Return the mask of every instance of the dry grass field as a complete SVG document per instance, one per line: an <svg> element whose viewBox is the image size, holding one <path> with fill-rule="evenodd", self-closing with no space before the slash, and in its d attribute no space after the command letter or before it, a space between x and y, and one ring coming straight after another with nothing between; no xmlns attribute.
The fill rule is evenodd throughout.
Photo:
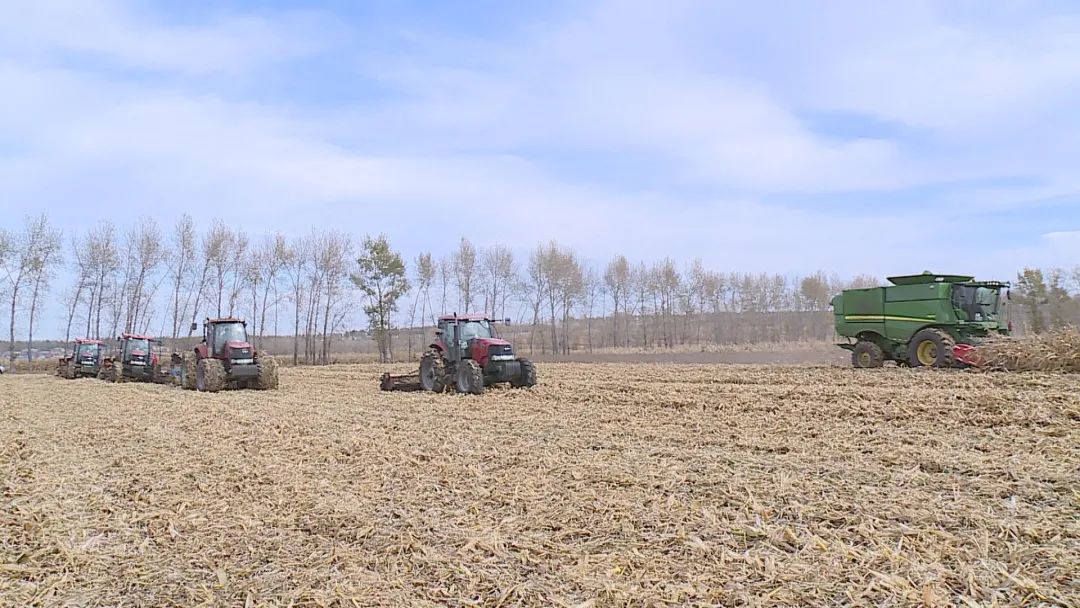
<svg viewBox="0 0 1080 608"><path fill-rule="evenodd" d="M283 370L281 391L196 394L162 386L62 380L44 375L0 375L0 606L536 606L711 605L736 606L1080 605L1080 380L1077 376L847 368L561 363L541 366L541 386L529 391L492 390L480 397L378 393L376 364Z"/></svg>

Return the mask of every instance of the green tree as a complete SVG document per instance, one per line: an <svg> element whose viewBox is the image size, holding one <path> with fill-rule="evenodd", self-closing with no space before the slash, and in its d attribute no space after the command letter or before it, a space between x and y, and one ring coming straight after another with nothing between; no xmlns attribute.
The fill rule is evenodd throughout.
<svg viewBox="0 0 1080 608"><path fill-rule="evenodd" d="M1044 322L1043 309L1047 301L1048 289L1042 270L1035 268L1025 268L1018 274L1016 290L1019 302L1024 306L1028 322L1028 330L1034 333L1042 333L1046 328L1046 323Z"/></svg>
<svg viewBox="0 0 1080 608"><path fill-rule="evenodd" d="M361 248L361 254L357 261L359 272L351 275L351 279L366 297L367 303L364 307L364 312L368 315L370 326L379 348L381 362L389 362L392 357L391 335L392 317L398 306L398 301L409 289L405 265L400 254L392 250L385 234L375 238L365 236Z"/></svg>

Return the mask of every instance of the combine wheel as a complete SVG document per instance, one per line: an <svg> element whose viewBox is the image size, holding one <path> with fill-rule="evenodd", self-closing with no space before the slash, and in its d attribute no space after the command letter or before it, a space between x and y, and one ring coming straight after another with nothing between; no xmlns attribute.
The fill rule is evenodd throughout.
<svg viewBox="0 0 1080 608"><path fill-rule="evenodd" d="M868 340L859 340L856 344L852 353L852 362L854 367L859 368L878 368L883 366L884 362L884 352L877 344Z"/></svg>
<svg viewBox="0 0 1080 608"><path fill-rule="evenodd" d="M207 357L199 361L196 366L196 390L206 392L217 392L223 389L226 383L226 374L223 363L219 360Z"/></svg>
<svg viewBox="0 0 1080 608"><path fill-rule="evenodd" d="M184 353L181 365L180 382L182 390L196 390L196 385L197 372L196 369L197 365L196 358L193 352Z"/></svg>
<svg viewBox="0 0 1080 608"><path fill-rule="evenodd" d="M278 377L278 364L275 358L268 356L256 358L256 365L258 369L258 376L254 384L254 388L261 390L268 390L277 389L279 384Z"/></svg>
<svg viewBox="0 0 1080 608"><path fill-rule="evenodd" d="M446 390L448 384L446 373L445 364L440 353L436 351L432 350L422 354L420 365L420 383L423 390L440 393Z"/></svg>
<svg viewBox="0 0 1080 608"><path fill-rule="evenodd" d="M528 359L521 358L519 361L521 369L520 377L511 380L511 386L515 388L526 388L535 386L536 382L536 371L535 364Z"/></svg>
<svg viewBox="0 0 1080 608"><path fill-rule="evenodd" d="M911 366L916 367L924 366L931 367L952 367L954 363L953 349L956 341L947 333L941 330L933 328L928 328L920 331L915 334L909 343L908 350L908 359Z"/></svg>
<svg viewBox="0 0 1080 608"><path fill-rule="evenodd" d="M484 382L482 370L477 362L471 359L466 359L461 361L458 366L456 387L458 392L478 395L483 393L484 389Z"/></svg>

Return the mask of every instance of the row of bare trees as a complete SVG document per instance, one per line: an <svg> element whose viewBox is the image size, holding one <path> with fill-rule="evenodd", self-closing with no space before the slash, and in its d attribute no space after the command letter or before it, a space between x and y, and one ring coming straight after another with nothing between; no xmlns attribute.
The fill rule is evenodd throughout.
<svg viewBox="0 0 1080 608"><path fill-rule="evenodd" d="M107 337L129 332L190 339L193 325L205 316L239 316L248 320L249 332L258 343L267 336L291 336L291 357L295 362L328 363L335 338L356 327L363 311L384 358L390 358L392 326L429 327L442 312L484 312L493 318L512 320L512 334L528 350L551 353L600 348L674 348L687 345L785 339L830 339L828 308L831 297L845 287L878 285L878 278L862 276L847 280L821 272L803 277L762 273L717 272L698 259L683 263L670 258L637 262L619 254L599 264L586 260L570 247L551 240L522 253L504 245L478 246L463 237L449 253L421 252L406 263L383 236L355 241L351 235L335 230L314 230L299 237L276 233L255 236L219 220L201 228L187 215L165 230L152 219L143 218L122 229L106 221L65 237L43 216L28 218L22 230L0 230L0 294L4 299L9 347L14 354L17 334L31 340L42 319L42 301L58 275L71 280L61 297L63 337ZM1072 276L1058 271L1044 281L1030 274L1032 301L1063 301L1057 295ZM410 356L423 346L419 331L407 331L401 336ZM1046 313L1056 320L1063 305Z"/></svg>
<svg viewBox="0 0 1080 608"><path fill-rule="evenodd" d="M269 335L293 335L292 355L295 362L328 362L332 338L344 330L356 305L349 276L354 264L352 237L340 231L324 230L289 239L279 232L256 238L217 219L201 232L191 217L184 215L168 230L164 230L152 219L144 218L121 230L107 220L66 238L43 215L27 219L22 231L0 230L0 291L7 311L9 352L15 358L17 333L27 337L27 357L41 316L41 304L53 280L61 271L71 284L62 292L64 341L79 336L102 338L125 332L189 339L202 316L237 316L247 318L250 333L257 340Z"/></svg>
<svg viewBox="0 0 1080 608"><path fill-rule="evenodd" d="M575 348L664 348L736 339L716 320L723 315L754 315L767 323L781 312L827 312L831 297L846 287L878 285L879 279L865 275L846 280L821 272L805 277L794 278L778 274L723 273L707 269L699 258L683 266L669 257L652 263L634 262L619 254L600 266L584 259L572 249L555 241L540 244L522 257L502 244L480 249L463 237L455 250L438 259L428 252L416 256L411 270L413 289L405 323L410 327L432 323L439 312L484 312L495 319L510 319L529 328L526 337L529 350L566 354ZM827 315L821 314L820 329L814 337L826 339L831 335ZM408 348L413 352L413 337L410 333Z"/></svg>

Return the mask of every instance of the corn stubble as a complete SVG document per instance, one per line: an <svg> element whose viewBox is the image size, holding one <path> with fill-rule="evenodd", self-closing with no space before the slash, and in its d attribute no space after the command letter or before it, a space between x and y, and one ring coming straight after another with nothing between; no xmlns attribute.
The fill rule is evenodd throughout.
<svg viewBox="0 0 1080 608"><path fill-rule="evenodd" d="M1073 329L1061 329L1045 333L1015 338L1004 338L988 341L979 347L979 355L984 360L984 369L1002 371L1035 371L1069 373L1080 373L1080 331Z"/></svg>
<svg viewBox="0 0 1080 608"><path fill-rule="evenodd" d="M817 605L1076 605L1080 598L1080 478L1078 380L1068 375L971 373L933 370L778 367L548 364L540 386L530 391L492 390L480 397L378 392L379 365L283 370L281 391L199 394L153 385L58 380L43 376L0 376L0 461L4 487L0 512L0 605L159 606L428 606Z"/></svg>

